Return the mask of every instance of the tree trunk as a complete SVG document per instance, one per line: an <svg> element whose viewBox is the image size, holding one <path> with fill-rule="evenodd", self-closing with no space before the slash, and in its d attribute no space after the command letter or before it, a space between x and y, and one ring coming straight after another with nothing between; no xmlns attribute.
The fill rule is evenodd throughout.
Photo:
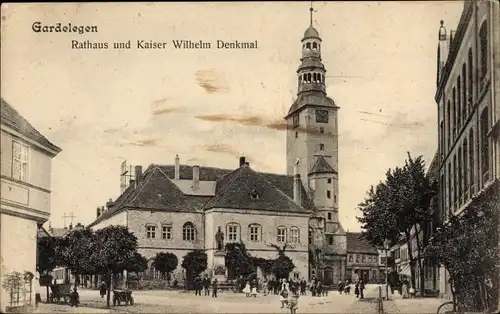
<svg viewBox="0 0 500 314"><path fill-rule="evenodd" d="M110 269L108 269L107 277L109 285L108 284L107 297L107 308L110 308L110 294L113 284L113 277L112 273Z"/></svg>

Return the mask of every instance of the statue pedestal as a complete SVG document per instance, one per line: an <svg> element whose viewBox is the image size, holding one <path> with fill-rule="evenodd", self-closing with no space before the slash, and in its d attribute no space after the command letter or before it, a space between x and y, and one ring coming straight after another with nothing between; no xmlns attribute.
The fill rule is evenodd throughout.
<svg viewBox="0 0 500 314"><path fill-rule="evenodd" d="M225 252L221 250L215 250L214 253L213 265L214 265L212 272L212 276L220 282L226 282L227 280L228 273L227 269L225 265Z"/></svg>

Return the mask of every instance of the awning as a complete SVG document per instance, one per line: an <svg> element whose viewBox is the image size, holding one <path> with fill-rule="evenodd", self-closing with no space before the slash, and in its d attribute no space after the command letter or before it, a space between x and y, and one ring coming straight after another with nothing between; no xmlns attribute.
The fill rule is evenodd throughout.
<svg viewBox="0 0 500 314"><path fill-rule="evenodd" d="M404 264L406 265L401 266L398 272L398 274L403 275L410 277L411 275L410 265L408 264Z"/></svg>

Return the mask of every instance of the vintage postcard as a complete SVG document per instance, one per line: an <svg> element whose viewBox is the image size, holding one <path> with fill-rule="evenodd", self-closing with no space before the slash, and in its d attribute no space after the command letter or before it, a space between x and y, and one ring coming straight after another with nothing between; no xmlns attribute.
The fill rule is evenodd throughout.
<svg viewBox="0 0 500 314"><path fill-rule="evenodd" d="M1 107L0 312L173 313L401 313L498 312L500 291L500 9L497 0L469 0L465 1L369 1L71 3L3 3L1 9Z"/></svg>

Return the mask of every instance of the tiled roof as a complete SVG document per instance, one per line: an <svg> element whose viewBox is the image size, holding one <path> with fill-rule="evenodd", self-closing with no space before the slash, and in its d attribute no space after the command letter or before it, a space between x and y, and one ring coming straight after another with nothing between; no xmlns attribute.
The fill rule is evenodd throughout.
<svg viewBox="0 0 500 314"><path fill-rule="evenodd" d="M325 156L319 156L309 174L320 173L331 173L338 174L336 170L334 169L333 168L324 157Z"/></svg>
<svg viewBox="0 0 500 314"><path fill-rule="evenodd" d="M38 131L23 117L9 104L2 98L1 101L1 124L5 125L30 139L55 152L58 153L62 150L53 144Z"/></svg>
<svg viewBox="0 0 500 314"><path fill-rule="evenodd" d="M218 189L217 195L209 201L205 208L232 208L243 209L266 210L291 212L308 213L310 212L294 202L294 200L281 191L267 180L265 176L252 170L249 166L244 165L232 173L231 178L224 184L224 188ZM251 197L255 191L257 197Z"/></svg>
<svg viewBox="0 0 500 314"><path fill-rule="evenodd" d="M320 94L316 93L306 93L299 95L298 99L293 103L289 109L288 114L289 115L301 108L308 105L316 105L330 107L334 108L338 108L333 99L329 97L326 97Z"/></svg>
<svg viewBox="0 0 500 314"><path fill-rule="evenodd" d="M195 211L202 210L210 200L215 201L214 196L206 196L186 195L175 183L175 171L173 165L160 165L152 164L145 171L137 186L131 185L116 200L113 206L88 226L91 227L127 208L138 208L171 211ZM301 186L301 202L303 209L299 206L286 203L283 199L293 199L293 176L255 172L250 170L257 175L251 176L259 178L258 183L270 188L275 196L279 198L276 202L294 211L299 210L303 212L312 210L314 206L303 186ZM199 181L217 181L215 195L220 196L222 191L230 184L234 187L233 179L237 176L239 170L233 170L199 166ZM192 166L180 165L180 180L192 180L193 173ZM240 204L234 208L246 208Z"/></svg>
<svg viewBox="0 0 500 314"><path fill-rule="evenodd" d="M360 253L368 253L377 254L378 252L376 248L372 246L360 237L361 233L346 232L347 240L347 252Z"/></svg>
<svg viewBox="0 0 500 314"><path fill-rule="evenodd" d="M438 152L437 150L432 161L427 172L427 176L432 183L432 181L436 181L438 180L439 172L439 159Z"/></svg>

